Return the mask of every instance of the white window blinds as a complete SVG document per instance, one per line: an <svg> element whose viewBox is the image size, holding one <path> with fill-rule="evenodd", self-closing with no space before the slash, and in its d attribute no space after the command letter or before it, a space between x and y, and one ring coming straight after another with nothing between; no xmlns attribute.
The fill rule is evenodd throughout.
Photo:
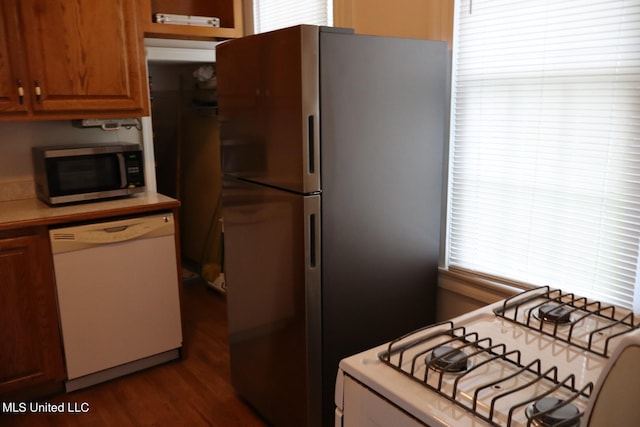
<svg viewBox="0 0 640 427"><path fill-rule="evenodd" d="M253 0L254 26L255 33L265 32L277 29L300 24L326 25L331 26L333 21L333 0Z"/></svg>
<svg viewBox="0 0 640 427"><path fill-rule="evenodd" d="M639 263L640 223L640 0L456 0L456 28L454 38L453 95L447 265L536 285L548 285L640 311Z"/></svg>

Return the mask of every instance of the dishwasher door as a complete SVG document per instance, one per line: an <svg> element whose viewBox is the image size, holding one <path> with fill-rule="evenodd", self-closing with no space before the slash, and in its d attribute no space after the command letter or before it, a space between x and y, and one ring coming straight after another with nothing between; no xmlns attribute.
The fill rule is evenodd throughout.
<svg viewBox="0 0 640 427"><path fill-rule="evenodd" d="M60 317L68 379L67 391L84 387L178 357L182 341L179 289L173 216L170 213L49 230L54 262Z"/></svg>

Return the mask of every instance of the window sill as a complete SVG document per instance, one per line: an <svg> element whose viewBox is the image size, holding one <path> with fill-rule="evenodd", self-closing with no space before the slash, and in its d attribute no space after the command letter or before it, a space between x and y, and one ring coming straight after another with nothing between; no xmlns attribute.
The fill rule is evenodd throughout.
<svg viewBox="0 0 640 427"><path fill-rule="evenodd" d="M457 269L440 268L438 284L438 310L437 317L438 321L447 320L470 311L509 297L525 289L530 289L525 284L507 283L469 271Z"/></svg>

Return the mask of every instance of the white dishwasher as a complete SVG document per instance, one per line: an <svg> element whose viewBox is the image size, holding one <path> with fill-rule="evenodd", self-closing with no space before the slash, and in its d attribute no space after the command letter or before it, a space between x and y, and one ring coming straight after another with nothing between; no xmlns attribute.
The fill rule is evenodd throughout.
<svg viewBox="0 0 640 427"><path fill-rule="evenodd" d="M173 214L167 213L106 222L87 224L49 230L53 256L67 375L66 390L72 391L178 358L182 344L182 334L177 264Z"/></svg>

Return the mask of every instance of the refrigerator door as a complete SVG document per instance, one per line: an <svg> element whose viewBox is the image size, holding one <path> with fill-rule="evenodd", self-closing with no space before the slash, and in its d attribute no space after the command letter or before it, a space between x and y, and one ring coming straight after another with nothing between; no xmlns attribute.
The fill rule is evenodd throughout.
<svg viewBox="0 0 640 427"><path fill-rule="evenodd" d="M217 47L217 71L219 112L223 173L300 193L312 193L320 190L319 160L318 39L318 28L311 26L297 26L285 29L229 41Z"/></svg>
<svg viewBox="0 0 640 427"><path fill-rule="evenodd" d="M225 231L225 276L227 288L228 319L232 383L238 392L271 423L278 426L293 426L314 425L311 420L319 418L319 412L320 344L320 277L319 218L319 196L305 196L245 182L225 179L223 193L223 211Z"/></svg>

